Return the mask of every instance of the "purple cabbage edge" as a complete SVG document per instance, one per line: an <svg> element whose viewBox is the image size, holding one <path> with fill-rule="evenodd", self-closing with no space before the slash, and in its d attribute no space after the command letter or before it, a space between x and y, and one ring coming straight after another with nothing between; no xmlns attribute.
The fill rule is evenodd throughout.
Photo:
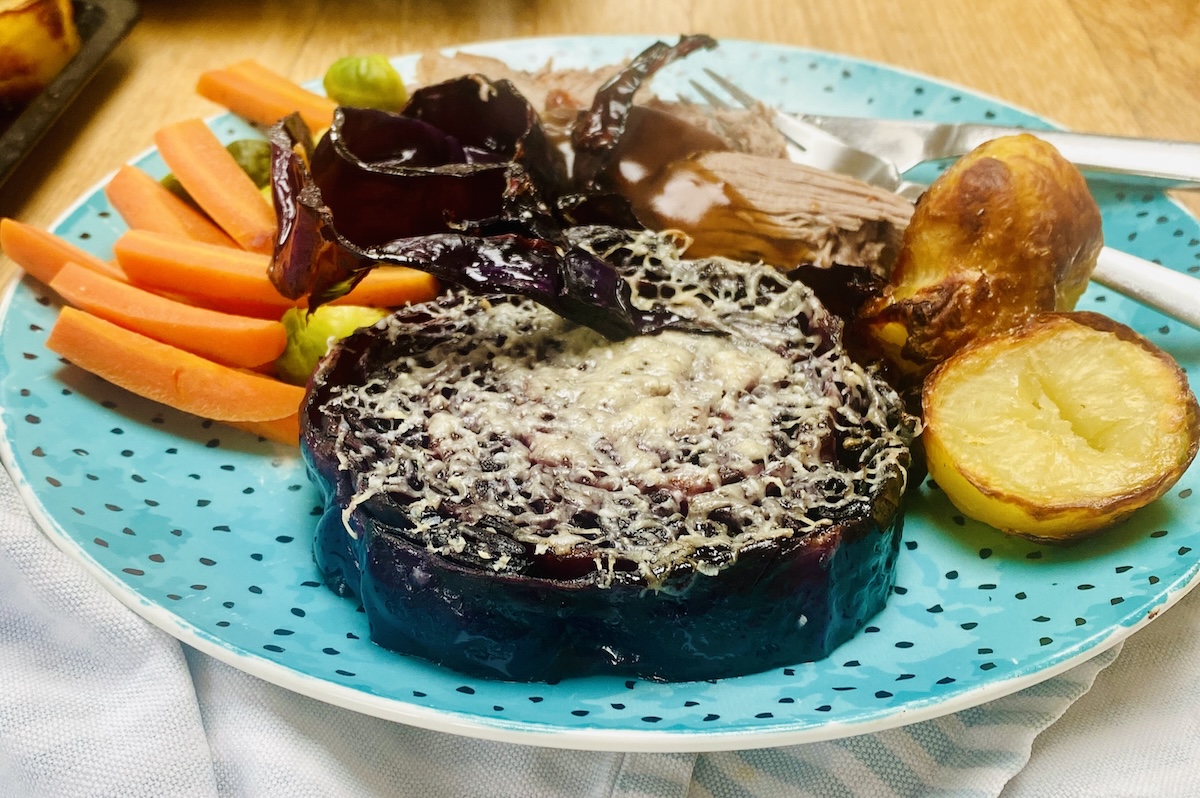
<svg viewBox="0 0 1200 798"><path fill-rule="evenodd" d="M575 180L568 175L563 154L552 144L535 110L510 82L472 74L416 90L401 112L338 107L330 130L314 145L311 132L296 114L285 118L267 131L272 150L272 193L279 227L269 276L281 294L294 299L307 296L310 310L346 293L377 264L401 265L429 272L443 282L481 293L521 295L614 340L682 323L668 312L635 308L631 289L614 264L577 242L598 237L578 234L580 228L640 229L626 201L599 188L596 179L621 137L635 92L661 67L696 50L717 44L707 36L685 36L675 45L655 43L599 89L589 110L582 111L571 132L577 160Z"/></svg>

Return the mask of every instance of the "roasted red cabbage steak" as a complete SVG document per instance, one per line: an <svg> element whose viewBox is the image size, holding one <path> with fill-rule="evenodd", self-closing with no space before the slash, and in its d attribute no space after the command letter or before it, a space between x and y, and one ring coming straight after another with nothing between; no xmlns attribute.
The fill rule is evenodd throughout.
<svg viewBox="0 0 1200 798"><path fill-rule="evenodd" d="M730 677L825 657L882 608L893 584L914 421L890 386L844 355L840 325L805 285L770 267L717 259L681 260L670 237L644 232L609 241L597 256L616 266L637 308L674 319L649 333L614 340L521 296L452 290L430 303L411 306L335 344L311 380L302 415L302 450L324 502L314 551L327 585L361 602L376 643L474 675L535 682L603 671L674 681Z"/></svg>

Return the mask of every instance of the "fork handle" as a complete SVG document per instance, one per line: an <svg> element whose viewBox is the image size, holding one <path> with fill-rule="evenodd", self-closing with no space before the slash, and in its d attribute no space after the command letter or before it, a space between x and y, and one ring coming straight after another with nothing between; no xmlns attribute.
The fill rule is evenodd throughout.
<svg viewBox="0 0 1200 798"><path fill-rule="evenodd" d="M1200 280L1185 274L1106 246L1101 251L1092 279L1133 299L1137 300L1195 328L1200 329Z"/></svg>

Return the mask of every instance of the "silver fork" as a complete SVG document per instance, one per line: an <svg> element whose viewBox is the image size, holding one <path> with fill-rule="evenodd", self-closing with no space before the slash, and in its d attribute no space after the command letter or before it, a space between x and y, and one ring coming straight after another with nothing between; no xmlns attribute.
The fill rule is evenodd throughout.
<svg viewBox="0 0 1200 798"><path fill-rule="evenodd" d="M850 146L836 136L815 125L804 122L777 109L771 109L771 123L785 138L790 159L799 163L858 178L862 181L914 200L925 190L926 186L903 179L897 165L884 157ZM710 68L703 71L719 86L744 107L751 108L765 104ZM732 108L727 102L703 84L695 80L690 80L691 87L711 106L722 109Z"/></svg>
<svg viewBox="0 0 1200 798"><path fill-rule="evenodd" d="M772 124L789 142L789 157L795 162L859 178L865 182L915 200L926 186L904 180L895 164L884 157L851 146L824 129L776 109L772 109ZM1200 280L1169 268L1105 246L1101 252L1091 279L1195 328L1200 329ZM708 77L743 107L750 108L765 104L718 73L706 68ZM693 89L712 106L726 109L732 106L699 81L690 80Z"/></svg>

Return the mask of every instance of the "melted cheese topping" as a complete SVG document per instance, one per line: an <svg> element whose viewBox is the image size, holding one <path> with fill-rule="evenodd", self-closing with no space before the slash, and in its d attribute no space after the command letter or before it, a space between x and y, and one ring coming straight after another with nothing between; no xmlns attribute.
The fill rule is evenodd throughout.
<svg viewBox="0 0 1200 798"><path fill-rule="evenodd" d="M471 295L436 319L447 331L430 351L394 358L362 385L339 386L323 411L342 417L338 445L341 467L356 475L356 494L345 512L384 493L406 508L416 527L410 532L432 549L457 554L475 543L444 531L446 518L472 525L500 518L531 554L592 559L603 584L617 571L635 570L654 587L681 563L703 573L716 573L750 542L810 533L846 516L849 508L871 502L883 481L903 481L913 427L890 388L850 361L828 333L836 327L808 289L768 268L721 261L683 262L655 238L630 278L644 307L666 306L704 332L671 330L612 343L588 328L577 327L529 301L493 302ZM500 571L510 557L481 546L473 554ZM388 331L393 340L413 333L395 316Z"/></svg>

